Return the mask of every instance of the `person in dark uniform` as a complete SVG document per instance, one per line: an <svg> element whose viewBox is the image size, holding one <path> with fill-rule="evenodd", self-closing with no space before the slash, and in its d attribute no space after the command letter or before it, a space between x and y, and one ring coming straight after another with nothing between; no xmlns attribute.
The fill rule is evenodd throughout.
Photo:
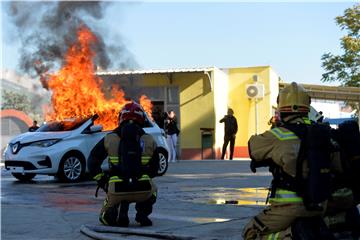
<svg viewBox="0 0 360 240"><path fill-rule="evenodd" d="M151 135L146 134L142 128L145 120L145 113L141 106L135 102L131 102L124 106L119 115L119 127L108 134L97 144L91 152L88 165L90 175L98 182L98 187L103 189L107 195L100 213L99 220L105 225L113 226L128 227L129 223L128 211L130 203L136 202L135 210L137 211L135 220L142 226L151 226L152 222L148 217L152 212L152 206L156 202L157 188L151 179L157 175L159 164L158 154L156 151L156 144ZM103 172L101 168L102 162L108 157L109 164L109 173Z"/></svg>
<svg viewBox="0 0 360 240"><path fill-rule="evenodd" d="M220 121L220 123L224 123L226 125L224 126L225 130L224 143L222 149L222 154L221 159L224 159L227 147L230 141L230 158L228 159L232 160L233 158L234 148L236 136L237 130L238 132L238 127L236 118L232 115L234 114L233 109L229 108L226 115Z"/></svg>
<svg viewBox="0 0 360 240"><path fill-rule="evenodd" d="M37 121L35 119L33 122L33 125L29 127L28 131L31 132L37 131L36 130L40 127L37 125Z"/></svg>

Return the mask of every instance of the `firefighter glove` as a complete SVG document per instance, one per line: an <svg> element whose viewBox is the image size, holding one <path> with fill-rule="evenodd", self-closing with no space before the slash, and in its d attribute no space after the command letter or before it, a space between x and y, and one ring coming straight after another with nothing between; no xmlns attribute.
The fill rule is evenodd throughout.
<svg viewBox="0 0 360 240"><path fill-rule="evenodd" d="M101 173L97 175L93 179L97 181L98 188L99 188L103 189L107 194L108 186L108 180L109 180L108 176L103 173Z"/></svg>

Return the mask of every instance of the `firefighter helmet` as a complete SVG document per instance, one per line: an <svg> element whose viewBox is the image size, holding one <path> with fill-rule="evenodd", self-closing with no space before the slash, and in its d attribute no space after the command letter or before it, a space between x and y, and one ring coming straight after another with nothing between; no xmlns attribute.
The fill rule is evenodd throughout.
<svg viewBox="0 0 360 240"><path fill-rule="evenodd" d="M143 125L145 120L145 113L141 105L133 101L134 102L127 103L121 110L119 114L119 125L126 121L133 120L133 121L139 123L137 124Z"/></svg>
<svg viewBox="0 0 360 240"><path fill-rule="evenodd" d="M310 111L310 97L304 88L304 87L294 82L293 82L280 91L278 99L278 108L279 112L296 113L305 113Z"/></svg>

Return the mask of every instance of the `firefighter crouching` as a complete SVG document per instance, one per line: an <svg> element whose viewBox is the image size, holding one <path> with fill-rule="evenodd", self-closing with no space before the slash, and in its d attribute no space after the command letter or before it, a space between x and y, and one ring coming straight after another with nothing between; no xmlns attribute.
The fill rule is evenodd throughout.
<svg viewBox="0 0 360 240"><path fill-rule="evenodd" d="M104 225L128 227L129 223L128 211L130 203L136 202L135 210L137 211L135 220L142 226L151 226L152 222L148 217L152 212L152 207L156 200L157 189L151 178L155 177L157 173L159 164L158 155L155 151L155 143L152 136L145 134L142 128L145 121L145 114L141 106L134 101L125 105L119 113L119 127L108 134L94 148L91 153L89 164L90 173L97 182L99 187L103 189L107 194L100 213L99 219ZM102 172L101 164L107 156L109 163L109 173Z"/></svg>
<svg viewBox="0 0 360 240"><path fill-rule="evenodd" d="M248 223L243 230L243 239L294 239L294 232L298 231L297 227L311 228L313 224L306 219L319 219L319 226L323 223L320 218L325 210L326 201L330 195L330 177L329 173L330 163L330 130L328 126L313 123L307 118L310 106L310 98L303 87L293 82L288 86L281 90L278 97L278 110L280 114L281 124L259 135L252 136L248 141L251 160L251 171L256 172L256 167L269 166L273 176L270 198L269 199L270 205ZM301 224L294 224L300 219L305 219Z"/></svg>

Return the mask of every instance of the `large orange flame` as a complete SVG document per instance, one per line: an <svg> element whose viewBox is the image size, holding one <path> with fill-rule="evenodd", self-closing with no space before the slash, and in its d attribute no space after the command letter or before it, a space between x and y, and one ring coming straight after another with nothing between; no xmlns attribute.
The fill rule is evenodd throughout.
<svg viewBox="0 0 360 240"><path fill-rule="evenodd" d="M152 110L153 106L152 101L147 97L148 96L142 95L139 100L140 106L141 104L145 112L147 112L147 113L151 120L153 120L152 115Z"/></svg>
<svg viewBox="0 0 360 240"><path fill-rule="evenodd" d="M48 86L52 92L51 105L51 110L46 113L46 120L62 120L66 118L83 117L88 117L96 113L100 116L96 124L102 124L105 130L114 129L118 123L117 115L121 108L128 102L125 98L125 93L120 89L115 86L112 87L111 98L105 96L101 89L103 82L101 78L95 75L95 67L93 61L95 54L91 47L97 40L94 34L86 27L83 26L79 28L77 36L77 42L69 48L66 54L62 68L57 73L49 75ZM151 118L151 101L145 96L141 96L140 103Z"/></svg>

